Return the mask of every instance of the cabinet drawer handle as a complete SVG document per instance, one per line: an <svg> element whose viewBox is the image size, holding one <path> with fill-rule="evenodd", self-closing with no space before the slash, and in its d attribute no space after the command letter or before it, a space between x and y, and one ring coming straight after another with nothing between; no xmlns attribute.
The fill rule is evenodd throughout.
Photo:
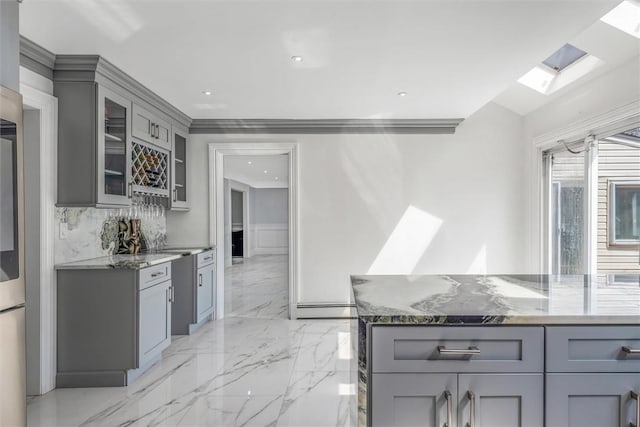
<svg viewBox="0 0 640 427"><path fill-rule="evenodd" d="M159 139L160 138L159 133L160 133L160 129L159 125L156 124L156 139Z"/></svg>
<svg viewBox="0 0 640 427"><path fill-rule="evenodd" d="M640 349L636 349L632 348L629 346L623 346L622 348L622 352L623 352L630 355L640 355Z"/></svg>
<svg viewBox="0 0 640 427"><path fill-rule="evenodd" d="M467 391L467 397L469 400L470 404L470 408L469 421L466 425L465 427L475 427L475 396L474 392L470 391Z"/></svg>
<svg viewBox="0 0 640 427"><path fill-rule="evenodd" d="M634 391L632 390L630 393L631 400L632 399L636 401L636 409L635 413L636 423L631 423L630 422L629 427L638 427L640 423L640 395Z"/></svg>
<svg viewBox="0 0 640 427"><path fill-rule="evenodd" d="M453 427L452 420L453 419L452 412L452 395L450 391L446 390L444 394L446 401L446 423L444 427Z"/></svg>
<svg viewBox="0 0 640 427"><path fill-rule="evenodd" d="M203 260L206 261L211 260L214 258L211 256L206 256L208 257L204 257Z"/></svg>
<svg viewBox="0 0 640 427"><path fill-rule="evenodd" d="M164 273L162 272L155 272L157 273L152 273L151 276L153 278L164 275Z"/></svg>
<svg viewBox="0 0 640 427"><path fill-rule="evenodd" d="M467 355L471 356L480 354L480 349L475 346L471 346L466 349L448 349L444 346L439 346L437 347L439 354L446 355Z"/></svg>
<svg viewBox="0 0 640 427"><path fill-rule="evenodd" d="M203 286L203 275L200 273L198 276L198 286L201 287Z"/></svg>

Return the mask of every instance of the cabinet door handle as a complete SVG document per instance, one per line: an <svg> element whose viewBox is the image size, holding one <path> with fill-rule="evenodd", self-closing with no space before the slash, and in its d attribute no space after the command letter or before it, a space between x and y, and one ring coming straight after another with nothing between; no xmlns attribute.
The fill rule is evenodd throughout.
<svg viewBox="0 0 640 427"><path fill-rule="evenodd" d="M169 303L171 303L172 302L171 297L171 291L170 287L166 289L167 301Z"/></svg>
<svg viewBox="0 0 640 427"><path fill-rule="evenodd" d="M176 202L177 200L177 190L175 187L173 190L173 201Z"/></svg>
<svg viewBox="0 0 640 427"><path fill-rule="evenodd" d="M175 288L172 284L170 287L171 293L171 301L172 303L175 302Z"/></svg>
<svg viewBox="0 0 640 427"><path fill-rule="evenodd" d="M634 391L630 391L630 398L636 401L635 422L635 424L632 422L629 423L629 427L638 427L640 423L640 395Z"/></svg>
<svg viewBox="0 0 640 427"><path fill-rule="evenodd" d="M467 355L471 356L480 354L480 349L475 346L470 346L466 349L448 349L444 346L438 346L437 349L439 354L446 355Z"/></svg>
<svg viewBox="0 0 640 427"><path fill-rule="evenodd" d="M203 275L200 273L198 276L198 286L201 287L203 286Z"/></svg>
<svg viewBox="0 0 640 427"><path fill-rule="evenodd" d="M629 346L623 346L621 350L625 353L629 355L640 355L640 349L636 349L632 348Z"/></svg>
<svg viewBox="0 0 640 427"><path fill-rule="evenodd" d="M159 133L160 129L159 125L156 124L156 139L159 139Z"/></svg>
<svg viewBox="0 0 640 427"><path fill-rule="evenodd" d="M131 181L129 181L128 185L127 196L130 200L132 197L132 190L133 182Z"/></svg>
<svg viewBox="0 0 640 427"><path fill-rule="evenodd" d="M446 390L444 394L446 401L446 423L444 427L453 427L452 420L453 419L452 412L452 395L450 391Z"/></svg>
<svg viewBox="0 0 640 427"><path fill-rule="evenodd" d="M469 420L466 425L465 427L475 427L475 393L469 390L468 392L467 390L467 397L469 400L470 409Z"/></svg>

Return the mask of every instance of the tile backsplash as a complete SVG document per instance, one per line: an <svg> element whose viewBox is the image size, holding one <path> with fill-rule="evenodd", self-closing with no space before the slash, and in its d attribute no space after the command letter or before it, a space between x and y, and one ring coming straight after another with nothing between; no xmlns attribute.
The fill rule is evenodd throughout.
<svg viewBox="0 0 640 427"><path fill-rule="evenodd" d="M57 229L55 244L55 260L56 264L109 255L116 253L118 242L118 209L74 208L56 208L55 216ZM151 246L160 247L166 243L166 218L162 216L149 217L141 220L141 229L142 233Z"/></svg>

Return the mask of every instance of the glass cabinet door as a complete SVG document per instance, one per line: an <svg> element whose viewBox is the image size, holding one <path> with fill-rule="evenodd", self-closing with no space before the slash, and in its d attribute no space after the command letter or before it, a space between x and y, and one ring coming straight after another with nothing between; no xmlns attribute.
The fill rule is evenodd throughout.
<svg viewBox="0 0 640 427"><path fill-rule="evenodd" d="M100 108L98 140L99 153L98 166L98 177L99 203L125 205L129 204L130 192L130 151L128 142L128 135L130 131L130 109L131 103L117 95L101 87L99 87L99 102Z"/></svg>
<svg viewBox="0 0 640 427"><path fill-rule="evenodd" d="M171 205L173 209L188 209L187 190L187 166L186 145L187 143L186 132L182 132L174 128L173 135L173 139L172 156L173 160L172 165L172 193L171 197L172 203Z"/></svg>

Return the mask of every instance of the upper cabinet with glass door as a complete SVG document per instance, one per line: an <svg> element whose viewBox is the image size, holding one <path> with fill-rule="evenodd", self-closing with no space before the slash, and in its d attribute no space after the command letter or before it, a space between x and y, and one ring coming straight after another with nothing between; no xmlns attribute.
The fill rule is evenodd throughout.
<svg viewBox="0 0 640 427"><path fill-rule="evenodd" d="M98 157L97 162L98 168L98 204L113 205L128 205L131 197L131 159L129 139L131 102L102 87L98 87L99 117L104 119L98 122Z"/></svg>
<svg viewBox="0 0 640 427"><path fill-rule="evenodd" d="M173 136L171 131L173 123L188 129L191 119L102 57L94 55L56 55L54 82L54 94L58 100L58 206L119 207L131 205L133 194L137 193L159 197L166 201L170 200L172 187L171 175L172 165L171 155Z"/></svg>
<svg viewBox="0 0 640 427"><path fill-rule="evenodd" d="M171 196L171 210L189 210L189 203L187 191L188 187L188 179L187 168L188 164L187 153L187 137L188 133L186 129L182 129L174 125L172 133L172 176L171 185L172 189Z"/></svg>
<svg viewBox="0 0 640 427"><path fill-rule="evenodd" d="M118 93L94 82L57 82L54 86L54 94L58 99L59 108L58 139L58 206L81 206L112 207L127 206L131 204L131 156L130 151L131 101Z"/></svg>

